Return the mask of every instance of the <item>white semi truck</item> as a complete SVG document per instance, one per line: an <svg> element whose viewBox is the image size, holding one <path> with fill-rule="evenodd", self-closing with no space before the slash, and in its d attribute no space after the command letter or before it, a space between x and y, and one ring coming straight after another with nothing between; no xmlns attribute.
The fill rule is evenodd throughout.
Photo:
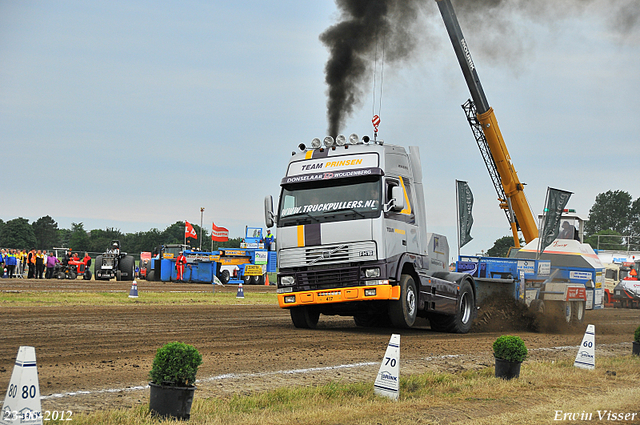
<svg viewBox="0 0 640 425"><path fill-rule="evenodd" d="M283 181L276 213L273 209L273 198L265 197L265 217L267 228L277 224L278 246L278 267L277 292L280 307L289 309L293 323L297 328L316 328L320 314L352 316L358 326L391 326L411 328L418 317L428 318L434 330L461 333L468 332L476 313L476 289L472 275L448 271L449 247L445 236L427 232L419 148L410 146L409 150L353 134L347 139L341 135L334 139L328 135L322 145L319 139L313 139L310 149L300 144L300 151L291 156Z"/></svg>

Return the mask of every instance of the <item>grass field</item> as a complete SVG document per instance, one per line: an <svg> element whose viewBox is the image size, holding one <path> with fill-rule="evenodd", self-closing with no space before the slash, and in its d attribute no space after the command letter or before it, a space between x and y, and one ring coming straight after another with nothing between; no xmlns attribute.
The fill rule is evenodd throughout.
<svg viewBox="0 0 640 425"><path fill-rule="evenodd" d="M252 292L250 297L237 298L235 293L228 292L222 293L186 292L149 292L137 298L129 298L127 293L119 292L6 292L0 294L0 307L53 306L92 305L99 306L140 304L163 305L197 304L228 305L277 305L277 298L275 293Z"/></svg>
<svg viewBox="0 0 640 425"><path fill-rule="evenodd" d="M342 384L338 382L316 387L282 388L258 394L217 399L198 399L197 392L191 413L190 424L380 424L515 424L534 425L550 423L640 423L640 357L625 356L598 360L596 370L590 371L575 368L572 361L546 362L524 362L520 378L509 381L495 378L493 366L480 371L467 371L456 374L445 373L401 377L400 400L392 401L373 395L373 384ZM146 405L126 410L112 410L73 416L73 424L102 425L131 425L165 423L150 416ZM70 422L51 421L60 424Z"/></svg>

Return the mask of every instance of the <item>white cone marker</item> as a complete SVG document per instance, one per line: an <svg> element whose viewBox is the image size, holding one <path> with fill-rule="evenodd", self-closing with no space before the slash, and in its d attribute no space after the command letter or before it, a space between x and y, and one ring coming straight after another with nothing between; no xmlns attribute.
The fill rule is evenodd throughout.
<svg viewBox="0 0 640 425"><path fill-rule="evenodd" d="M399 373L400 351L400 334L392 334L378 373L378 374L374 383L374 393L377 395L387 397L394 400L397 400L399 396Z"/></svg>
<svg viewBox="0 0 640 425"><path fill-rule="evenodd" d="M587 328L578 351L574 364L575 367L592 370L595 369L595 325L589 324Z"/></svg>
<svg viewBox="0 0 640 425"><path fill-rule="evenodd" d="M5 425L27 424L32 425L43 425L43 420L40 396L38 372L36 362L35 348L28 346L21 346L18 352L11 378L6 394L2 410L0 414L0 424Z"/></svg>

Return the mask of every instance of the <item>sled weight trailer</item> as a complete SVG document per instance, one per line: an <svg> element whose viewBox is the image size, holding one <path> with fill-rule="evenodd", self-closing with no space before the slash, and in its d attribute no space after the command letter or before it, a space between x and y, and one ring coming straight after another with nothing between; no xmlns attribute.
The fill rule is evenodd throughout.
<svg viewBox="0 0 640 425"><path fill-rule="evenodd" d="M468 332L476 313L476 288L472 275L450 272L448 266L449 248L446 236L427 232L419 148L395 146L353 134L347 139L342 135L325 138L324 147L316 137L309 148L302 144L290 159L281 187L277 211L273 210L273 198L265 197L265 218L267 227L277 226L277 245L278 261L277 296L280 307L289 309L294 326L301 328L315 328L321 315L353 316L356 325L369 327L388 326L411 328L419 317L428 318L433 330L462 333Z"/></svg>

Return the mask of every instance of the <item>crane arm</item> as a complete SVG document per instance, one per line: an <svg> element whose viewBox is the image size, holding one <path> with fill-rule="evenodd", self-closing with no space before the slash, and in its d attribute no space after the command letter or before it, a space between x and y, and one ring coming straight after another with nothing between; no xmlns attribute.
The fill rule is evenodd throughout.
<svg viewBox="0 0 640 425"><path fill-rule="evenodd" d="M537 225L524 193L524 188L518 177L500 130L493 108L490 107L478 76L477 71L450 0L435 0L437 3L467 84L477 111L477 120L485 137L487 146L498 174L505 198L501 200L501 207L512 210L515 217L511 222L515 245L519 246L517 227L519 226L527 243L538 237Z"/></svg>

